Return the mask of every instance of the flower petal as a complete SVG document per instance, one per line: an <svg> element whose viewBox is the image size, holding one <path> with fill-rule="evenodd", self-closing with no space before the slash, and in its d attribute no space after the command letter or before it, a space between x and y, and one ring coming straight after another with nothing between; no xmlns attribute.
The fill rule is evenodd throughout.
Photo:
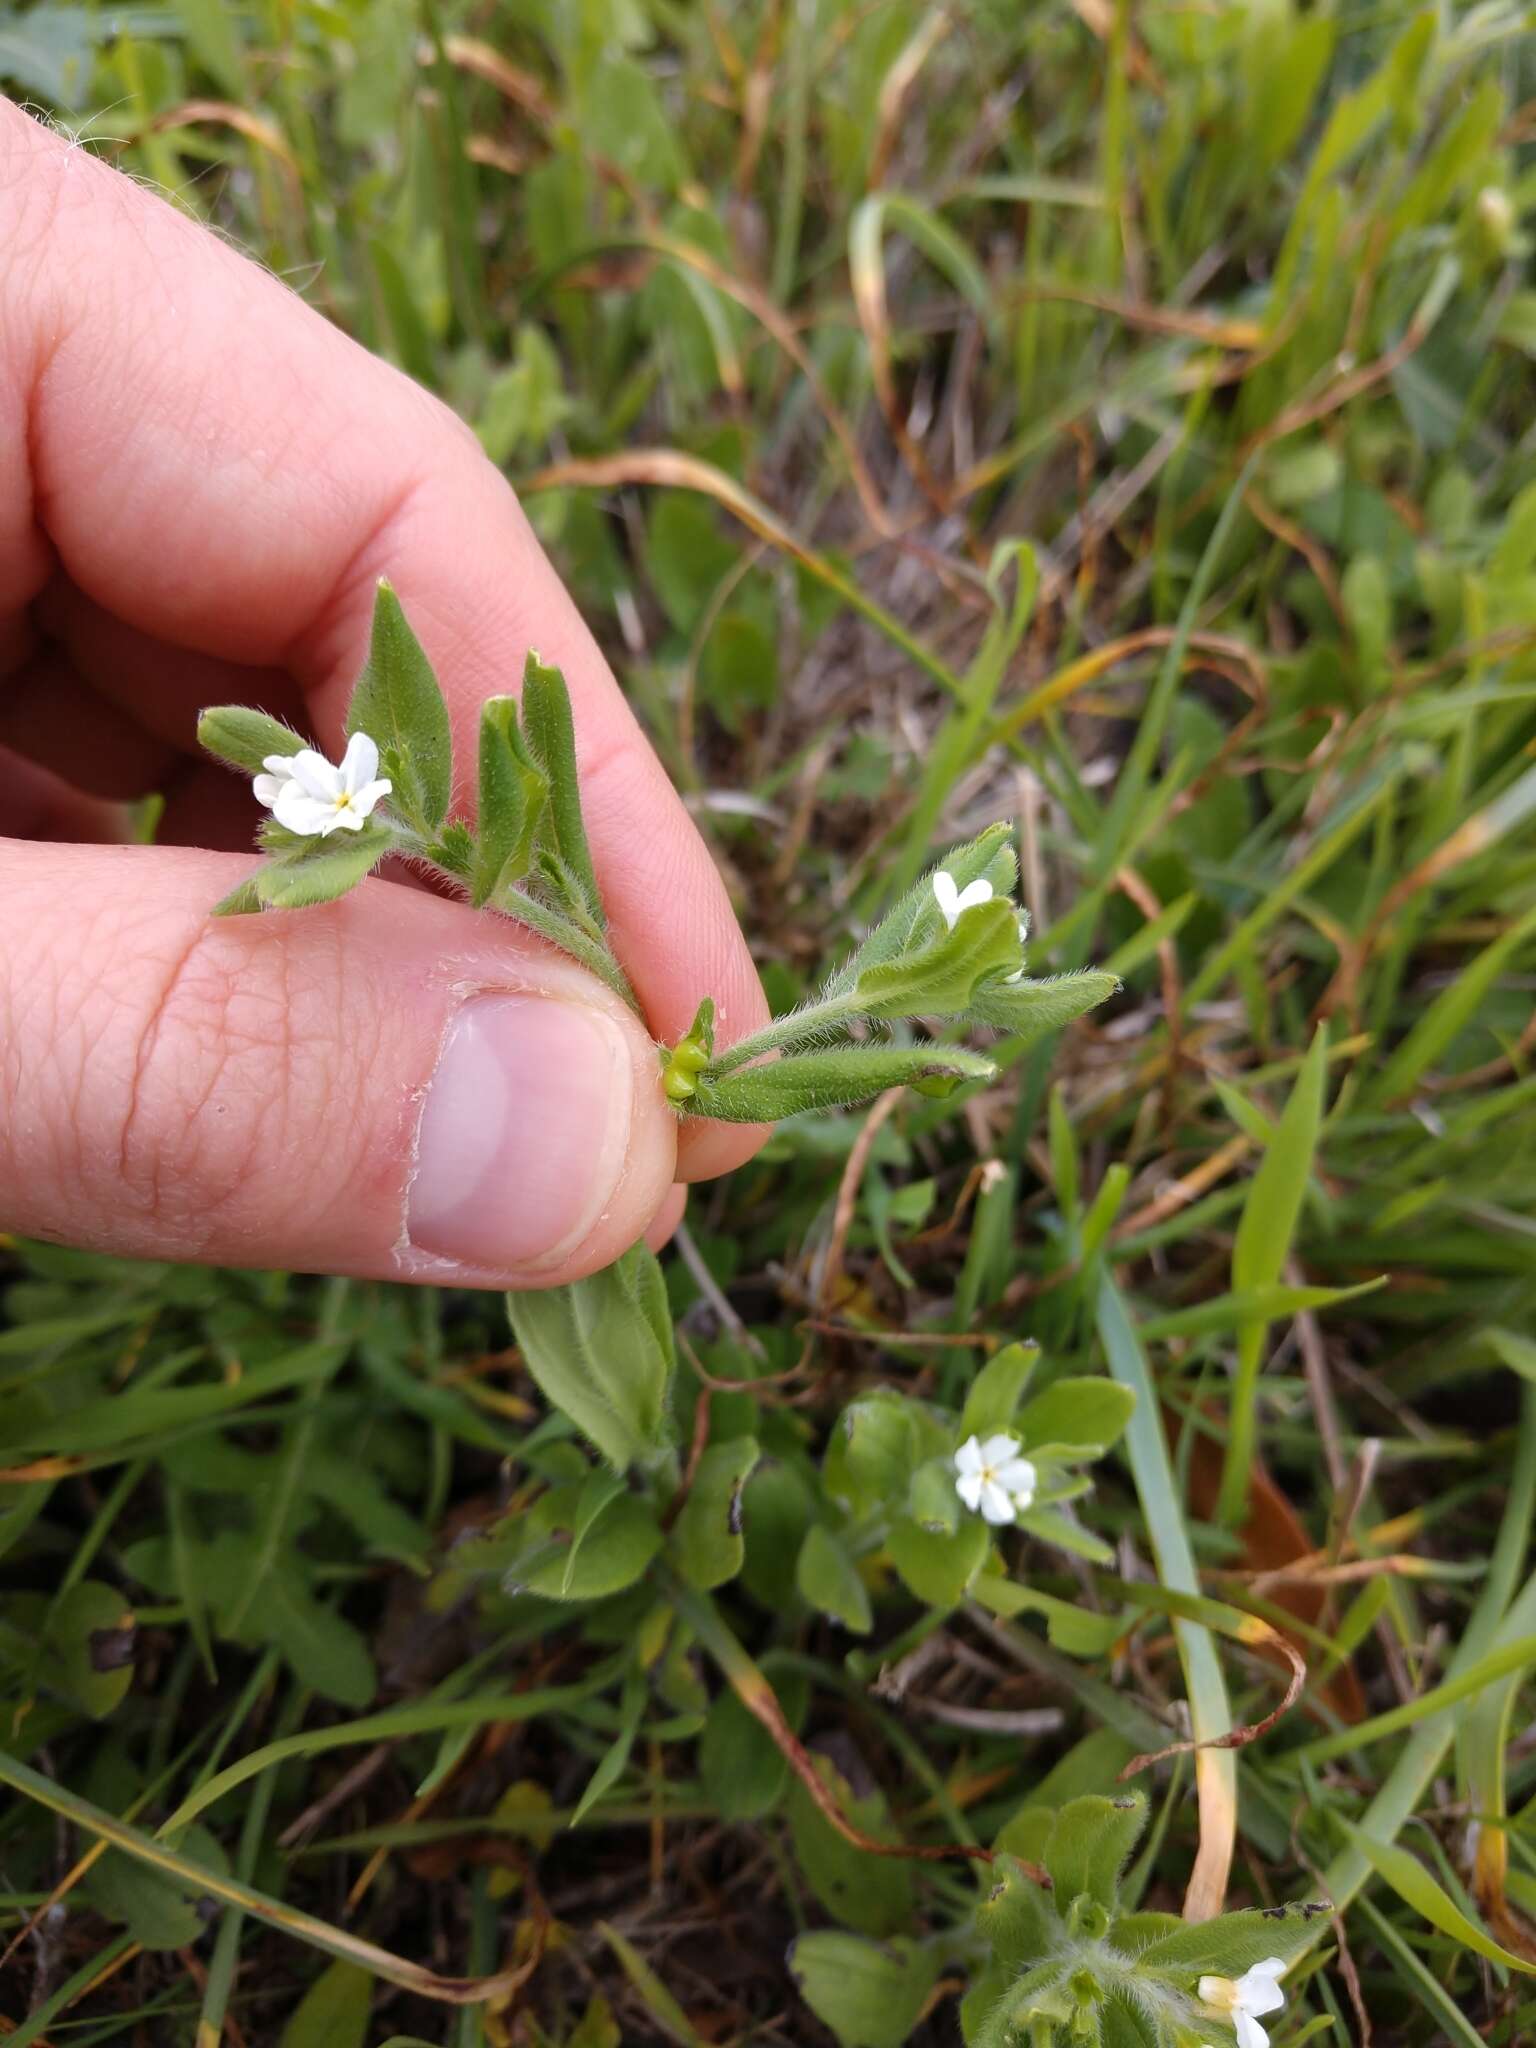
<svg viewBox="0 0 1536 2048"><path fill-rule="evenodd" d="M1268 2048L1269 2038L1267 2031L1246 2009L1238 2008L1235 2014L1235 2025L1238 2048Z"/></svg>
<svg viewBox="0 0 1536 2048"><path fill-rule="evenodd" d="M1285 2003L1285 1992L1276 1980L1286 1966L1281 1959L1272 1958L1251 1967L1238 1982L1239 2003L1250 2013L1260 2014L1280 2010Z"/></svg>
<svg viewBox="0 0 1536 2048"><path fill-rule="evenodd" d="M392 782L387 779L377 779L367 783L353 795L350 808L361 818L366 818L371 814L377 803L392 792Z"/></svg>
<svg viewBox="0 0 1536 2048"><path fill-rule="evenodd" d="M343 792L340 773L336 767L316 751L306 748L291 757L288 772L304 793L319 800L333 800Z"/></svg>
<svg viewBox="0 0 1536 2048"><path fill-rule="evenodd" d="M957 912L991 900L994 892L991 883L984 878L977 878L968 884L959 893L956 900Z"/></svg>
<svg viewBox="0 0 1536 2048"><path fill-rule="evenodd" d="M252 788L257 801L268 808L272 808L279 791L288 784L290 778L269 773L257 774L253 779Z"/></svg>
<svg viewBox="0 0 1536 2048"><path fill-rule="evenodd" d="M976 1511L980 1508L984 1485L984 1481L979 1473L966 1472L956 1479L956 1491L963 1503L972 1511Z"/></svg>
<svg viewBox="0 0 1536 2048"><path fill-rule="evenodd" d="M1021 1449L1019 1438L1007 1433L997 1433L982 1441L979 1447L981 1459L986 1466L996 1468L1017 1457Z"/></svg>
<svg viewBox="0 0 1536 2048"><path fill-rule="evenodd" d="M1016 1457L995 1468L993 1474L995 1481L1007 1491L1020 1507L1027 1506L1033 1498L1037 1483L1037 1472L1032 1462L1026 1458Z"/></svg>
<svg viewBox="0 0 1536 2048"><path fill-rule="evenodd" d="M1008 1493L992 1479L981 1484L980 1490L981 1496L980 1511L988 1524L1001 1525L1012 1523L1016 1516L1015 1503Z"/></svg>
<svg viewBox="0 0 1536 2048"><path fill-rule="evenodd" d="M292 754L275 754L264 757L263 767L279 778L286 778L291 773Z"/></svg>
<svg viewBox="0 0 1536 2048"><path fill-rule="evenodd" d="M952 877L945 870L938 870L932 878L933 891L939 908L949 928L953 929L958 913L959 893Z"/></svg>
<svg viewBox="0 0 1536 2048"><path fill-rule="evenodd" d="M985 1463L979 1439L973 1434L957 1451L953 1457L956 1471L967 1474L980 1474Z"/></svg>
<svg viewBox="0 0 1536 2048"><path fill-rule="evenodd" d="M1238 1994L1238 1987L1234 1980L1218 1975L1204 1975L1198 1980L1197 1993L1200 2000L1219 2012L1229 2012L1234 2008Z"/></svg>
<svg viewBox="0 0 1536 2048"><path fill-rule="evenodd" d="M317 798L307 793L296 781L287 780L278 789L272 804L272 810L279 823L290 831L303 836L326 835L334 828L334 821L340 815L333 802Z"/></svg>
<svg viewBox="0 0 1536 2048"><path fill-rule="evenodd" d="M338 771L343 788L355 797L362 787L376 779L379 763L379 753L376 743L364 732L354 732L350 738L340 763Z"/></svg>

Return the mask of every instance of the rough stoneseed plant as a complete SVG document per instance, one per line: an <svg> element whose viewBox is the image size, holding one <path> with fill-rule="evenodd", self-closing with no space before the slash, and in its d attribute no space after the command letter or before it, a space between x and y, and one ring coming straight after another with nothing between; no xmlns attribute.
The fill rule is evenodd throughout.
<svg viewBox="0 0 1536 2048"><path fill-rule="evenodd" d="M378 590L370 657L349 705L347 751L336 766L263 714L232 706L204 712L198 734L209 751L254 776L269 861L216 908L223 916L326 902L358 883L388 855L405 855L595 967L633 1006L635 998L611 949L582 819L571 705L560 672L528 656L521 700L492 698L482 714L476 822L450 817L453 776L448 714L435 678L391 587ZM598 1456L592 1463L565 1437L530 1467L550 1482L533 1502L459 1547L439 1583L439 1600L463 1598L480 1582L566 1604L609 1601L650 1580L801 1773L818 1817L859 1850L900 1859L906 1851L863 1834L799 1744L708 1597L745 1565L743 1495L763 1453L752 1435L711 1436L684 1465L674 1401L676 1342L656 1259L639 1245L613 1267L572 1285L506 1298L526 1366L554 1408ZM794 1583L807 1604L858 1637L874 1626L869 1580L883 1558L918 1602L940 1617L973 1593L1008 1611L1008 1566L994 1539L1006 1527L1107 1567L1114 1554L1071 1510L1092 1488L1084 1470L1124 1433L1136 1396L1113 1381L1060 1378L1028 1400L1035 1350L1015 1343L983 1363L958 1413L887 1389L853 1402L834 1432L823 1472L831 1517L810 1522L794 1560ZM1086 970L1040 983L1024 976L1025 917L1012 899L1017 864L1004 826L952 850L905 893L811 1001L750 1037L717 1049L708 996L683 1040L658 1049L661 1085L677 1113L756 1123L845 1105L903 1085L940 1097L996 1073L984 1056L937 1041L903 1045L850 1035L932 1019L987 1026L1028 1043L1112 994L1115 977ZM992 1959L965 2006L967 2038L982 2048L1061 2041L1185 2048L1222 2038L1213 2014L1236 2026L1238 2048L1267 2048L1257 2015L1282 2002L1275 1980L1289 1957L1251 1957L1254 1926L1292 1936L1325 1908L1220 1917L1192 1931L1169 1914L1115 1917L1116 1880L1146 1816L1143 1800L1083 1799L1017 1816L1009 1846L1042 1832L1039 1859L1001 1858L1001 1881L976 1909L973 1929ZM820 1936L797 1943L793 1966L812 2005L849 2047L916 2015L895 2001L864 2017ZM931 1990L940 1950L931 1975L911 1963L905 1989ZM857 1959L879 1972L880 1949Z"/></svg>
<svg viewBox="0 0 1536 2048"><path fill-rule="evenodd" d="M957 2042L1518 2048L1536 2036L1536 1580L1536 628L1536 40L1521 2L718 0L152 0L130 8L0 3L4 90L284 281L303 308L449 407L514 490L716 861L778 1017L828 1026L731 1067L728 1028L670 1017L656 1072L681 1117L804 1059L923 1058L930 1084L782 1118L750 1166L695 1189L675 1243L552 1300L473 1293L162 1263L0 1240L0 2036L9 2048L949 2048ZM293 731L248 724L236 755L269 811L256 946L305 941L303 908L390 848L488 907L505 870L520 919L617 986L602 919L553 798L559 703L535 673L485 765L501 804L430 743L394 759L390 703L306 723L307 675L197 683L140 755L133 833L192 843L165 755L227 821L239 791L194 748L195 702L265 701ZM997 952L968 1009L856 1010L835 976L909 896L918 953L979 929ZM1122 987L1052 1039L980 1019L1016 982L1095 963ZM48 378L65 415L179 334L154 286L79 384ZM259 511L283 462L301 504L346 453L323 426L236 474ZM231 381L217 350L169 398L186 424ZM1031 911L1028 966L975 914L1009 898ZM378 555L422 620L441 616L394 535ZM1020 876L961 864L1002 819ZM8 641L0 746L18 736Z"/></svg>

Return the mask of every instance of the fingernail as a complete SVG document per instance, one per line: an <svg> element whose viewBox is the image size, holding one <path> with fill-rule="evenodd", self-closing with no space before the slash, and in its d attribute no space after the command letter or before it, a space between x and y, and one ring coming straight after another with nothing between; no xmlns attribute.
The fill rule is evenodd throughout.
<svg viewBox="0 0 1536 2048"><path fill-rule="evenodd" d="M628 1150L633 1087L630 1048L618 1025L596 1008L534 995L499 994L474 997L461 1007L451 1024L427 1094L418 1131L417 1163L408 1198L407 1235L412 1247L482 1270L524 1272L551 1264L582 1243L612 1199Z"/></svg>

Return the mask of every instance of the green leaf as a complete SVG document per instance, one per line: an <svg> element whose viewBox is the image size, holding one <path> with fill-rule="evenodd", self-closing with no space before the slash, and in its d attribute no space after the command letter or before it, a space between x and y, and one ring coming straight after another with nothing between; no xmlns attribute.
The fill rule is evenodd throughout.
<svg viewBox="0 0 1536 2048"><path fill-rule="evenodd" d="M576 1827L598 1802L618 1781L628 1761L643 1714L647 1696L645 1680L639 1672L631 1672L625 1681L620 1707L620 1726L617 1735L598 1763L572 1814L570 1825Z"/></svg>
<svg viewBox="0 0 1536 2048"><path fill-rule="evenodd" d="M509 1319L529 1370L545 1397L575 1423L617 1471L656 1460L672 1443L666 1400L675 1358L664 1284L653 1254L639 1244L608 1268L566 1287L507 1295Z"/></svg>
<svg viewBox="0 0 1536 2048"><path fill-rule="evenodd" d="M1014 1343L1003 1348L987 1360L970 1384L957 1433L961 1440L1014 1430L1014 1419L1026 1386L1040 1359L1039 1349L1034 1343Z"/></svg>
<svg viewBox="0 0 1536 2048"><path fill-rule="evenodd" d="M763 1066L738 1070L716 1081L701 1075L688 1108L692 1113L727 1122L773 1122L811 1110L827 1110L862 1102L893 1087L909 1085L941 1097L965 1082L990 1080L996 1067L983 1057L954 1048L934 1046L902 1049L870 1046L788 1056Z"/></svg>
<svg viewBox="0 0 1536 2048"><path fill-rule="evenodd" d="M906 1398L888 1389L877 1388L848 1405L839 1417L825 1460L825 1483L831 1497L862 1513L903 1502L906 1497L920 1455L917 1413Z"/></svg>
<svg viewBox="0 0 1536 2048"><path fill-rule="evenodd" d="M952 928L939 930L927 944L891 961L865 968L859 976L852 997L862 1013L882 1020L924 1015L958 1015L971 1008L978 985L984 978L1018 970L1021 960L1017 908L1011 901L994 897L961 911Z"/></svg>
<svg viewBox="0 0 1536 2048"><path fill-rule="evenodd" d="M760 1459L759 1445L752 1437L738 1437L704 1450L691 1487L671 1535L672 1548L682 1577L703 1590L710 1590L736 1577L744 1560L742 1496L745 1484Z"/></svg>
<svg viewBox="0 0 1536 2048"><path fill-rule="evenodd" d="M913 1520L925 1531L951 1536L957 1532L962 1516L962 1504L956 1489L956 1471L953 1458L946 1455L925 1460L913 1476L908 1505Z"/></svg>
<svg viewBox="0 0 1536 2048"><path fill-rule="evenodd" d="M901 2048L917 2022L939 1973L938 1953L902 1936L879 1944L861 1937L828 1931L800 1935L789 1949L788 1968L808 2006L836 2036L842 2048Z"/></svg>
<svg viewBox="0 0 1536 2048"><path fill-rule="evenodd" d="M130 1606L116 1588L100 1581L82 1580L60 1596L49 1608L42 1641L39 1679L44 1685L63 1693L94 1719L101 1719L115 1711L127 1694L133 1681L134 1622Z"/></svg>
<svg viewBox="0 0 1536 2048"><path fill-rule="evenodd" d="M297 1564L290 1558L260 1580L251 1596L240 1629L241 1640L270 1643L280 1650L301 1682L342 1705L362 1709L373 1699L379 1686L372 1657L363 1636L333 1608L321 1604L310 1591ZM210 1617L218 1624L217 1608Z"/></svg>
<svg viewBox="0 0 1536 2048"><path fill-rule="evenodd" d="M369 823L360 832L334 835L306 843L301 849L273 860L258 870L248 884L261 906L282 909L310 907L338 899L364 879L399 842L389 828ZM233 898L226 898L216 909L216 914L228 914Z"/></svg>
<svg viewBox="0 0 1536 2048"><path fill-rule="evenodd" d="M742 1821L760 1819L778 1805L788 1783L789 1763L762 1723L744 1705L734 1690L725 1690L712 1702L699 1743L699 1769L709 1802L723 1821ZM808 1689L800 1674L775 1673L771 1682L789 1726L799 1725Z"/></svg>
<svg viewBox="0 0 1536 2048"><path fill-rule="evenodd" d="M1276 1283L1288 1258L1310 1178L1321 1124L1327 1073L1327 1032L1319 1027L1248 1193L1233 1245L1232 1272L1234 1291L1245 1292ZM1257 1425L1258 1382L1266 1325L1257 1318L1241 1326L1231 1406L1231 1419L1218 1503L1218 1517L1227 1527L1237 1527L1246 1512Z"/></svg>
<svg viewBox="0 0 1536 2048"><path fill-rule="evenodd" d="M572 879L585 914L601 930L606 928L605 915L583 823L571 702L561 670L545 664L530 650L525 665L522 698L523 719L527 742L547 778L550 827L556 852Z"/></svg>
<svg viewBox="0 0 1536 2048"><path fill-rule="evenodd" d="M1201 1923L1186 1922L1173 1932L1157 1936L1135 1950L1137 1967L1183 1982L1203 1972L1238 1977L1258 1962L1275 1955L1288 1962L1303 1952L1312 1939L1315 1921L1333 1913L1326 1903L1305 1902L1226 1914Z"/></svg>
<svg viewBox="0 0 1536 2048"><path fill-rule="evenodd" d="M1411 1853L1394 1843L1384 1842L1341 1816L1334 1816L1352 1844L1399 1897L1429 1923L1464 1948L1505 1967L1525 1974L1536 1974L1536 1963L1507 1950L1461 1910L1433 1875Z"/></svg>
<svg viewBox="0 0 1536 2048"><path fill-rule="evenodd" d="M662 1547L662 1535L650 1504L626 1490L612 1473L595 1473L579 1486L554 1489L537 1504L528 1520L528 1549L508 1569L506 1590L536 1594L549 1599L580 1602L607 1598L636 1582Z"/></svg>
<svg viewBox="0 0 1536 2048"><path fill-rule="evenodd" d="M254 775L263 771L266 756L278 755L288 758L304 749L306 741L286 725L257 709L233 705L208 708L200 714L197 729L198 742L208 751L237 770Z"/></svg>
<svg viewBox="0 0 1536 2048"><path fill-rule="evenodd" d="M987 1526L978 1516L968 1515L953 1536L932 1533L907 1520L895 1523L886 1539L893 1564L912 1593L927 1605L947 1610L957 1604L986 1559L991 1541Z"/></svg>
<svg viewBox="0 0 1536 2048"><path fill-rule="evenodd" d="M1060 1925L1050 1897L1021 1867L1016 1859L1025 1849L1011 1846L1009 1852L1000 1854L992 1869L993 1885L976 1912L976 1929L997 1962L1014 1971L1027 1970L1041 1960L1060 1938ZM1039 1833L1045 1840L1057 1817L1051 1808L1037 1809L1042 1818ZM1007 1832L1017 1838L1022 1815L1018 1815ZM1040 1861L1039 1855L1030 1854L1028 1861Z"/></svg>
<svg viewBox="0 0 1536 2048"><path fill-rule="evenodd" d="M134 1939L152 1952L181 1949L199 1940L207 1926L196 1904L201 1894L163 1872L143 1864L121 1850L109 1850L92 1869L85 1884L88 1895L103 1913L125 1925ZM228 1876L229 1863L218 1840L202 1825L192 1825L177 1838L176 1848L187 1861L205 1866L212 1875Z"/></svg>
<svg viewBox="0 0 1536 2048"><path fill-rule="evenodd" d="M549 781L529 755L519 723L517 699L498 695L482 704L478 759L479 779L477 837L470 899L477 908L527 874L548 801Z"/></svg>
<svg viewBox="0 0 1536 2048"><path fill-rule="evenodd" d="M992 981L976 991L969 1010L975 1020L1029 1044L1068 1024L1118 991L1120 984L1117 976L1096 970L1085 970L1040 980L1026 979L1013 985Z"/></svg>
<svg viewBox="0 0 1536 2048"><path fill-rule="evenodd" d="M1027 1403L1017 1417L1015 1427L1027 1451L1048 1445L1082 1453L1105 1449L1115 1443L1126 1429L1137 1402L1133 1390L1107 1378L1074 1377L1058 1380Z"/></svg>
<svg viewBox="0 0 1536 2048"><path fill-rule="evenodd" d="M381 579L376 595L369 656L355 687L347 712L347 733L364 732L379 745L385 772L393 783L391 803L418 830L430 836L441 828L451 802L453 771L451 733L447 708L431 665L409 625L392 586Z"/></svg>
<svg viewBox="0 0 1536 2048"><path fill-rule="evenodd" d="M916 1901L912 1866L903 1860L873 1856L846 1839L820 1813L805 1786L797 1780L791 1787L788 1803L794 1852L811 1891L834 1918L861 1933L878 1938L897 1934L910 1925ZM856 1799L849 1784L827 1757L815 1756L812 1765L833 1794L844 1815L860 1833L882 1843L896 1841L884 1795L876 1787Z"/></svg>
<svg viewBox="0 0 1536 2048"><path fill-rule="evenodd" d="M1016 1527L1053 1546L1097 1564L1106 1565L1112 1562L1114 1554L1110 1546L1054 1507L1037 1505L1019 1514Z"/></svg>
<svg viewBox="0 0 1536 2048"><path fill-rule="evenodd" d="M865 973L925 945L944 930L944 920L934 893L933 876L942 868L961 890L974 880L988 880L996 897L1010 898L1018 875L1010 826L997 822L973 840L951 848L936 865L906 891L846 963L831 976L821 993L827 998L849 994Z"/></svg>
<svg viewBox="0 0 1536 2048"><path fill-rule="evenodd" d="M1119 1875L1146 1825L1146 1801L1142 1794L1130 1794L1114 1799L1090 1794L1073 1800L1059 1809L1044 1860L1052 1878L1058 1911L1064 1912L1070 1901L1085 1893L1111 1913L1116 1906Z"/></svg>
<svg viewBox="0 0 1536 2048"><path fill-rule="evenodd" d="M339 1958L329 1964L304 1995L281 2034L280 2048L365 2048L374 1984L370 1973L356 1964Z"/></svg>
<svg viewBox="0 0 1536 2048"><path fill-rule="evenodd" d="M873 1624L869 1593L848 1550L825 1525L816 1523L806 1532L796 1564L796 1584L801 1595L814 1610L829 1616L854 1633L867 1634Z"/></svg>

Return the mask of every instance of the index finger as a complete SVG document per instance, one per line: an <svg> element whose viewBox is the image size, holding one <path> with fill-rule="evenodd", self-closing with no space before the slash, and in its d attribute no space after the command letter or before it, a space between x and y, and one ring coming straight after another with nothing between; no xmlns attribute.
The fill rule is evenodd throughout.
<svg viewBox="0 0 1536 2048"><path fill-rule="evenodd" d="M436 399L346 338L273 277L125 178L0 101L0 197L9 223L0 250L0 648L57 563L90 598L138 630L218 658L287 669L304 689L318 738L334 742L366 644L375 583L388 574L448 696L461 775L473 758L479 707L485 696L516 688L529 647L564 670L572 695L587 823L617 949L659 1038L679 1037L703 995L715 996L726 1040L757 1028L767 1015L757 977L714 864L509 488L465 426ZM689 1175L720 1171L752 1150L752 1135L700 1125L687 1133Z"/></svg>

